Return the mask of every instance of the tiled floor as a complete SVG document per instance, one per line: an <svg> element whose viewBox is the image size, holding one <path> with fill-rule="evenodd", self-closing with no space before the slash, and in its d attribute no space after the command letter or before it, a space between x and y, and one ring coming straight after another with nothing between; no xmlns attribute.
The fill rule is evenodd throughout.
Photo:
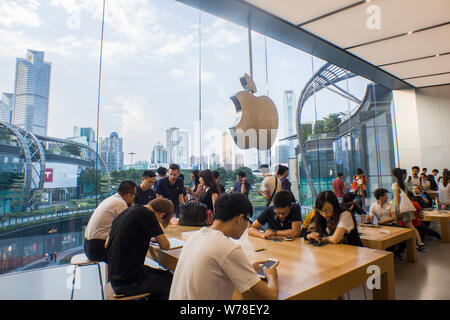
<svg viewBox="0 0 450 320"><path fill-rule="evenodd" d="M415 300L423 300L450 299L450 244L441 242L436 239L428 237L425 242L427 249L423 252L418 252L418 258L416 263L409 263L404 260L395 260L396 299ZM65 300L70 299L73 268L69 265L15 273L0 276L0 300ZM74 299L94 300L101 299L99 279L96 265L79 268ZM350 300L364 299L362 286L350 291ZM147 264L154 267L158 267L155 263L148 259ZM366 289L367 298L371 299L371 293ZM432 225L433 229L438 230L438 225ZM106 273L102 263L102 274Z"/></svg>

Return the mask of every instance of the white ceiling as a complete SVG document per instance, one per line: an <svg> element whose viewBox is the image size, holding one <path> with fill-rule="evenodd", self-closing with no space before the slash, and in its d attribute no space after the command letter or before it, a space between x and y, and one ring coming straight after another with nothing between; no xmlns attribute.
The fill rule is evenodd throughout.
<svg viewBox="0 0 450 320"><path fill-rule="evenodd" d="M369 1L343 0L245 0L245 1L297 26L347 51L416 87L430 86L450 83L450 0L373 0ZM371 22L379 22L379 29L367 24Z"/></svg>

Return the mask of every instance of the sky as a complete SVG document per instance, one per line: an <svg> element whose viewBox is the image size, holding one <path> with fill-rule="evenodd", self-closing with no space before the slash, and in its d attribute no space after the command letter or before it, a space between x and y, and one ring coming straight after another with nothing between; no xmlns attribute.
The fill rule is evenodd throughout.
<svg viewBox="0 0 450 320"><path fill-rule="evenodd" d="M104 138L116 131L123 140L126 165L130 162L129 152L134 152L133 161L142 160L150 161L152 147L160 140L165 145L166 137L165 130L171 127L187 128L191 133L191 154L198 154L198 138L193 136L199 115L199 57L201 53L201 94L203 154L221 153L220 133L237 123L237 115L230 97L242 90L238 77L249 72L248 41L246 29L173 0L107 0L104 32L99 135ZM26 49L45 51L45 60L52 62L49 106L48 135L60 138L73 136L73 126L96 128L102 7L103 0L0 0L0 92L14 92L15 57L25 57ZM283 138L286 126L283 105L284 90L294 90L297 100L304 85L324 62L301 51L259 34L252 33L254 79L258 90L256 95L267 95L274 101L279 113L279 132L277 138ZM348 102L335 94L324 90L306 104L303 121L313 121L316 106L318 119L331 113L348 110ZM358 78L349 80L348 86L353 95L362 99L367 80Z"/></svg>

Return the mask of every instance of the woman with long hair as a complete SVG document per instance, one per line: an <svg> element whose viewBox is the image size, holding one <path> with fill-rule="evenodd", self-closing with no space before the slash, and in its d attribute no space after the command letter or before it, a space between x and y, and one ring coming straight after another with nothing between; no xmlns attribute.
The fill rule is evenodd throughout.
<svg viewBox="0 0 450 320"><path fill-rule="evenodd" d="M362 246L362 243L358 233L356 220L351 212L343 210L340 206L337 198L332 191L323 191L317 196L315 204L316 212L306 234L305 239L317 242L327 242L336 244L341 243L357 246Z"/></svg>
<svg viewBox="0 0 450 320"><path fill-rule="evenodd" d="M192 188L188 187L185 187L188 192L191 196L193 198L200 199L201 196L203 192L203 187L204 187L200 182L199 175L200 171L196 169L191 172L190 177L193 183Z"/></svg>
<svg viewBox="0 0 450 320"><path fill-rule="evenodd" d="M214 204L216 200L220 194L220 189L210 169L206 169L199 173L199 178L200 184L204 186L204 191L200 198L200 202L204 204L212 211L214 211Z"/></svg>
<svg viewBox="0 0 450 320"><path fill-rule="evenodd" d="M410 201L407 195L407 191L403 178L402 169L398 168L394 168L391 172L395 180L394 184L392 185L394 209L398 220L403 221L406 227L414 231L416 236L416 240L418 245L418 249L423 251L424 245L419 234L412 222L415 219L414 210L405 212L400 212L401 201ZM401 196L402 191L406 195L402 200Z"/></svg>

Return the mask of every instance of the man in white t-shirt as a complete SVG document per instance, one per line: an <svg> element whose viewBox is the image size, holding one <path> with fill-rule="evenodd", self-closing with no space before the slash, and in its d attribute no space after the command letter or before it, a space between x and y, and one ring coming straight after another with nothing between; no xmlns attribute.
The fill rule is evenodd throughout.
<svg viewBox="0 0 450 320"><path fill-rule="evenodd" d="M104 261L106 252L105 243L110 231L113 220L133 203L136 193L136 183L130 180L123 180L119 186L117 193L107 198L101 202L95 210L90 218L85 231L85 242L84 247L86 256L93 261Z"/></svg>
<svg viewBox="0 0 450 320"><path fill-rule="evenodd" d="M231 300L235 288L242 294L244 299L250 298L255 299L278 299L278 279L276 265L263 269L267 279L267 283L261 280L256 271L263 265L264 261L250 262L248 257L239 244L236 243L229 238L239 239L246 229L253 210L251 203L245 195L240 193L226 193L219 196L215 203L215 221L210 228L205 227L191 235L183 248L175 270L170 292L169 300Z"/></svg>
<svg viewBox="0 0 450 320"><path fill-rule="evenodd" d="M275 175L271 175L270 172L269 166L266 164L264 164L260 166L260 171L264 178L263 182L261 184L261 189L257 191L259 195L263 196L266 200L268 202L266 206L267 207L272 206L273 204L273 198L274 194L278 192L283 190L281 182Z"/></svg>
<svg viewBox="0 0 450 320"><path fill-rule="evenodd" d="M396 220L397 220L393 206L388 202L388 190L383 188L379 188L374 191L374 195L377 201L378 202L371 204L369 216L366 221L369 223L373 223L374 216L376 216L378 225L395 225Z"/></svg>

